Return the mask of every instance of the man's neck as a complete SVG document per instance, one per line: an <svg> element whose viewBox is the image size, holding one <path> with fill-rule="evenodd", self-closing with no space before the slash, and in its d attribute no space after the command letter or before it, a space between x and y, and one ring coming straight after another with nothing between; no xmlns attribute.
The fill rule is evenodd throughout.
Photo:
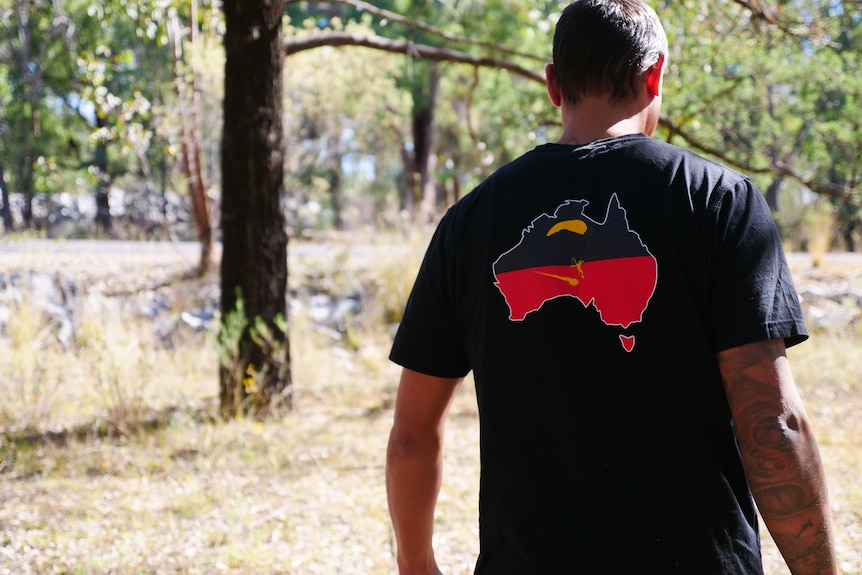
<svg viewBox="0 0 862 575"><path fill-rule="evenodd" d="M585 97L575 105L565 104L562 107L563 132L557 143L573 145L581 145L601 139L639 133L650 134L648 108L638 101L610 102L606 99L591 97Z"/></svg>

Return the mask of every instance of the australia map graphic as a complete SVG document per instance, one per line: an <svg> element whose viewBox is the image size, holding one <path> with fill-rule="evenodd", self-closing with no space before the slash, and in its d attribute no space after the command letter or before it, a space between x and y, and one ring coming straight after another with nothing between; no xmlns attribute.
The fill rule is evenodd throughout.
<svg viewBox="0 0 862 575"><path fill-rule="evenodd" d="M510 310L509 320L522 321L529 314L540 310L545 303L556 298L569 297L576 299L586 308L592 306L603 323L626 330L634 323L640 322L655 291L658 271L657 262L637 233L630 229L625 210L621 206L616 193L610 199L604 221L598 222L583 214L589 202L585 200L569 200L558 207L553 216L542 214L523 230L521 241L498 258L493 265L496 286L503 296ZM631 351L635 343L634 336L620 334L620 341L625 351Z"/></svg>

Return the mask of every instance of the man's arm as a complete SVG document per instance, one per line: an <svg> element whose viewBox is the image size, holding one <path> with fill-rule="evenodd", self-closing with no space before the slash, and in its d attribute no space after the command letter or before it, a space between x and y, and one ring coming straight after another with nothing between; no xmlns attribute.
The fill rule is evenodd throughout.
<svg viewBox="0 0 862 575"><path fill-rule="evenodd" d="M719 367L724 381L728 402L734 419L743 463L752 492L762 517L793 574L837 574L833 530L825 478L816 441L790 369L783 340L775 339L745 345L723 351L718 354Z"/></svg>
<svg viewBox="0 0 862 575"><path fill-rule="evenodd" d="M396 399L394 421L389 440L387 453L386 483L390 513L397 541L397 561L400 575L439 575L432 547L432 538L434 511L442 477L442 445L446 413L462 378L441 378L403 369Z"/></svg>

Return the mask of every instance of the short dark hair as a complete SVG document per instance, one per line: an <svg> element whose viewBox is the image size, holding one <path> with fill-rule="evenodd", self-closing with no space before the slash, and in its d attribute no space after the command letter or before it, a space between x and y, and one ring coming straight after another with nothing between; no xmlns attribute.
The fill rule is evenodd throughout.
<svg viewBox="0 0 862 575"><path fill-rule="evenodd" d="M636 94L638 78L657 62L659 55L667 55L667 39L661 23L653 9L640 0L576 0L564 9L556 27L553 44L553 59L556 82L566 102L576 104L584 95L600 96L608 93L613 100L620 100Z"/></svg>

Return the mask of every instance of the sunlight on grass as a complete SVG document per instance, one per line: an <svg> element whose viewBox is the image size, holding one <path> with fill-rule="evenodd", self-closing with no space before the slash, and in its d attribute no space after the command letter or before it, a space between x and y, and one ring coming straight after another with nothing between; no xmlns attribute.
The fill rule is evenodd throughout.
<svg viewBox="0 0 862 575"><path fill-rule="evenodd" d="M59 378L60 367L56 361L45 361L46 357L57 357L49 352L60 345L52 335L50 323L42 317L41 311L27 304L12 302L14 317L10 318L6 343L8 361L0 362L0 395L5 399L0 406L0 426L27 427L38 427L52 420L51 408L56 393L61 386Z"/></svg>
<svg viewBox="0 0 862 575"><path fill-rule="evenodd" d="M797 381L819 439L824 465L828 478L843 573L854 574L862 573L862 558L857 551L862 548L862 483L858 480L862 475L862 382L859 375L862 371L862 333L858 326L828 331L815 331L809 341L787 351Z"/></svg>
<svg viewBox="0 0 862 575"><path fill-rule="evenodd" d="M18 305L0 341L0 356L16 359L0 362L0 484L4 498L0 511L0 573L31 574L272 574L393 573L393 543L384 490L385 451L399 369L387 360L394 322L399 319L421 258L422 248L410 245L371 260L357 261L341 249L290 264L294 290L319 281L333 294L361 294L362 305L341 334L317 325L301 311L289 317L296 409L284 418L263 423L244 419L224 423L217 420L217 364L214 335L180 331L166 344L129 310L108 301L84 301L72 350L57 342L56 327L38 311ZM794 373L818 432L828 473L839 537L839 551L845 573L862 573L862 484L862 328L816 332L810 341L788 351ZM468 376L453 404L446 430L444 460L446 472L435 524L439 560L446 575L470 575L478 550L478 424L473 381ZM783 575L786 571L768 535L764 534L767 575Z"/></svg>
<svg viewBox="0 0 862 575"><path fill-rule="evenodd" d="M205 388L211 388L215 371L214 362L215 353L200 337L168 350L158 343L148 325L128 312L104 303L85 302L82 307L74 347L66 350L54 335L56 328L40 311L21 304L13 307L8 338L0 344L8 347L8 354L14 361L0 363L0 393L6 398L0 411L0 429L36 431L69 429L98 420L120 426L124 421L140 419L149 410L184 404L200 398ZM211 389L206 389L206 395L211 395Z"/></svg>
<svg viewBox="0 0 862 575"><path fill-rule="evenodd" d="M834 238L835 232L836 211L831 202L823 198L818 198L806 210L803 222L806 238L807 250L811 256L813 267L820 267L824 261L824 255L829 249Z"/></svg>

